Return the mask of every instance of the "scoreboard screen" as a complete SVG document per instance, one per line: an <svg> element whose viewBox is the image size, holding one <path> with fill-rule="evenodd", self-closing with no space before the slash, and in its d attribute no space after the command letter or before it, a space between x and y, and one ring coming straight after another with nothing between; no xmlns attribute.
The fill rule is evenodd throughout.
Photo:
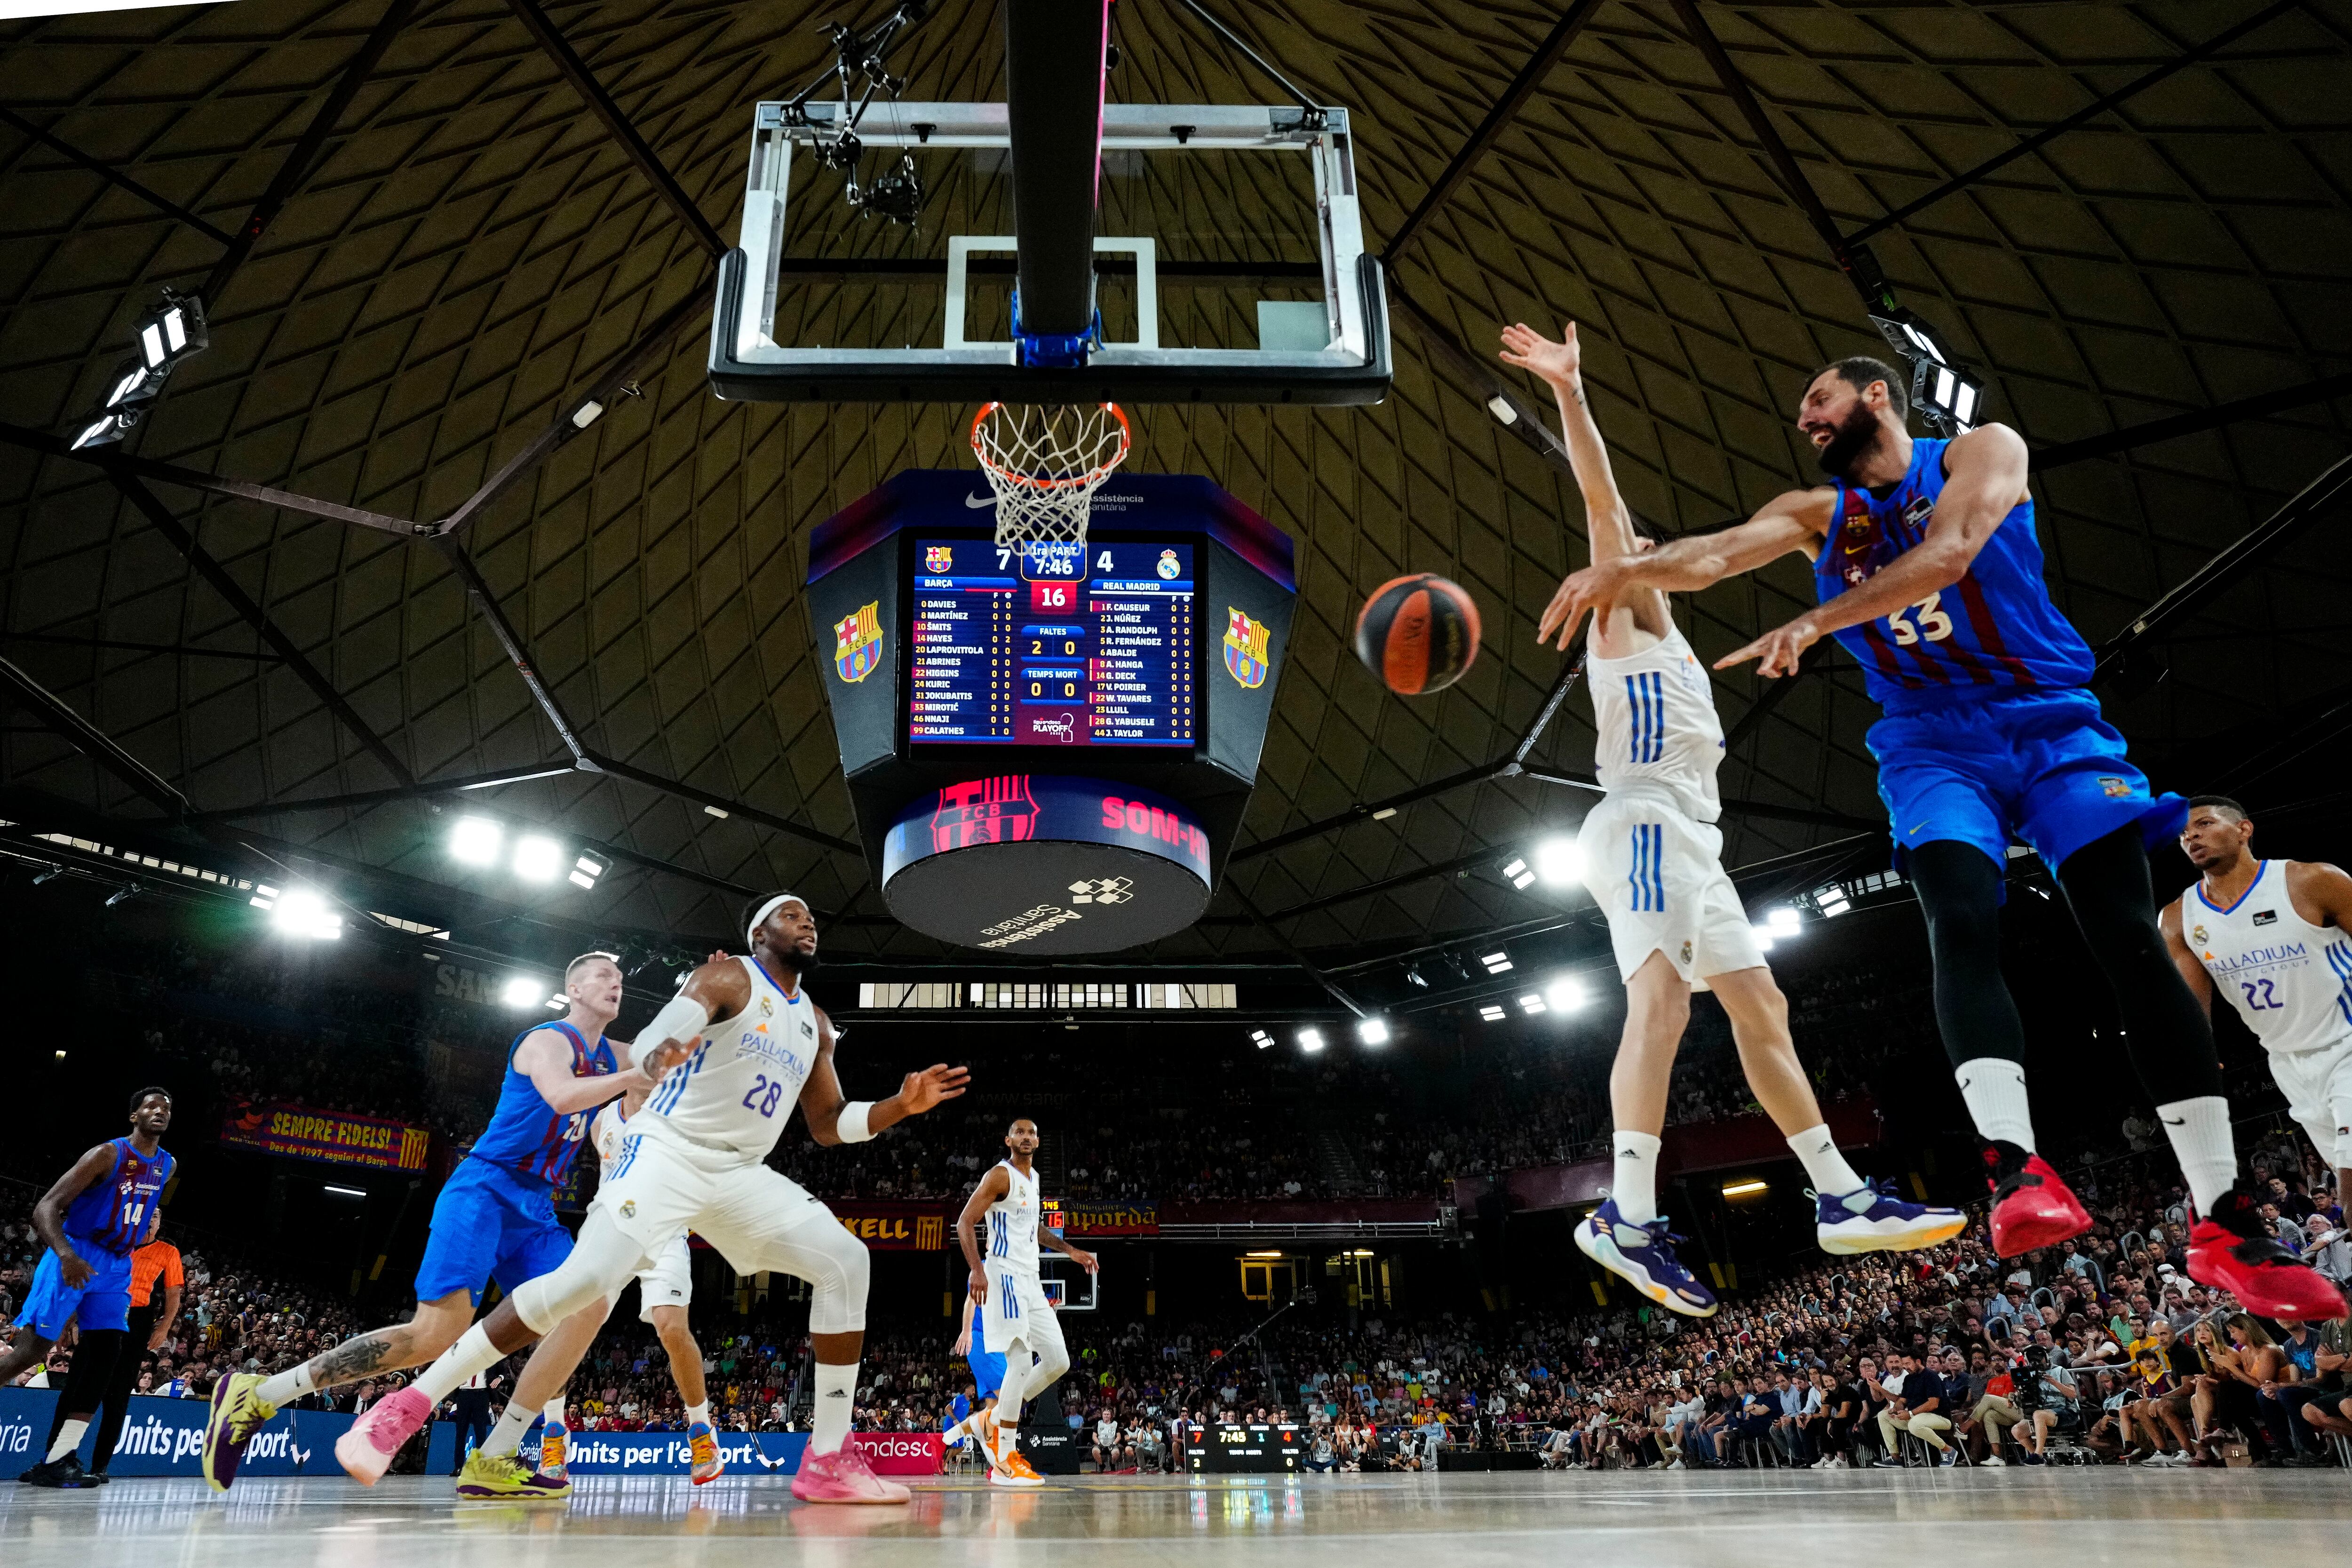
<svg viewBox="0 0 2352 1568"><path fill-rule="evenodd" d="M911 743L1192 749L1196 742L1195 543L1095 540L1083 543L1033 543L1015 549L982 538L914 540L908 668L908 739Z"/></svg>

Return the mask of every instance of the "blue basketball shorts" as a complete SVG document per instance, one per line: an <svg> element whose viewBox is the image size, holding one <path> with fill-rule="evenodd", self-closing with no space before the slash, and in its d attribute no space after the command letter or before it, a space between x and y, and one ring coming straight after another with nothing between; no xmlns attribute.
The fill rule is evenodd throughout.
<svg viewBox="0 0 2352 1568"><path fill-rule="evenodd" d="M68 1322L78 1319L81 1331L126 1330L132 1263L127 1256L108 1252L76 1237L78 1253L93 1269L88 1284L77 1289L65 1282L59 1260L54 1250L46 1251L36 1269L24 1306L14 1322L53 1342L61 1338Z"/></svg>
<svg viewBox="0 0 2352 1568"><path fill-rule="evenodd" d="M555 1218L550 1184L519 1175L488 1161L468 1156L453 1172L435 1205L427 1245L415 1284L419 1302L436 1300L459 1289L467 1289L478 1308L487 1282L493 1279L509 1295L521 1283L554 1271L570 1255L573 1240Z"/></svg>
<svg viewBox="0 0 2352 1568"><path fill-rule="evenodd" d="M2153 795L2146 776L2127 760L2125 738L2104 720L2095 697L2081 689L2060 689L1955 700L1886 716L1869 730L1867 742L1880 767L1879 794L1887 809L1899 867L1906 849L1930 841L1949 840L1971 844L2000 864L2012 843L2025 843L2054 871L2076 850L2123 827L2136 826L2147 846L2178 834L2186 822L2186 801L2176 794Z"/></svg>
<svg viewBox="0 0 2352 1568"><path fill-rule="evenodd" d="M982 1321L984 1309L973 1305L971 1319L971 1344L966 1357L975 1380L975 1402L983 1401L997 1394L1002 1385L1007 1361L1002 1352L989 1352L985 1347L985 1332Z"/></svg>

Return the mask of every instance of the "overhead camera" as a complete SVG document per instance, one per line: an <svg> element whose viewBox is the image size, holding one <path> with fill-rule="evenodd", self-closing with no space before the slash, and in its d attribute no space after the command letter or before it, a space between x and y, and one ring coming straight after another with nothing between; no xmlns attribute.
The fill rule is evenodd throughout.
<svg viewBox="0 0 2352 1568"><path fill-rule="evenodd" d="M910 153L902 153L899 163L861 189L853 179L847 196L864 217L880 216L889 222L913 226L918 223L926 193Z"/></svg>

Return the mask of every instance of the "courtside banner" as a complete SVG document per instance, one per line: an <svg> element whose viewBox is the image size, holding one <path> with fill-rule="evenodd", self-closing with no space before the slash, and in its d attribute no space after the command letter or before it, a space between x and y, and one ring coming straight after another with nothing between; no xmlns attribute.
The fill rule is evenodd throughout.
<svg viewBox="0 0 2352 1568"><path fill-rule="evenodd" d="M1063 1200L1058 1205L1060 1222L1057 1226L1048 1215L1046 1228L1058 1229L1068 1237L1153 1237L1160 1233L1160 1215L1156 1202L1147 1200L1116 1203Z"/></svg>
<svg viewBox="0 0 2352 1568"><path fill-rule="evenodd" d="M314 1110L290 1104L239 1101L223 1124L220 1142L291 1158L390 1171L422 1171L426 1167L431 1143L430 1129L340 1112Z"/></svg>
<svg viewBox="0 0 2352 1568"><path fill-rule="evenodd" d="M845 1228L874 1250L941 1250L947 1246L948 1215L940 1201L835 1200L827 1205Z"/></svg>
<svg viewBox="0 0 2352 1568"><path fill-rule="evenodd" d="M593 1475L688 1475L693 1465L685 1432L612 1433L574 1430L568 1440L568 1465L572 1473ZM878 1474L936 1475L943 1469L943 1441L940 1433L854 1433L849 1439ZM721 1456L731 1473L791 1475L797 1471L809 1437L805 1433L721 1433L716 1436ZM454 1423L435 1422L429 1442L426 1467L428 1474L446 1475L456 1468ZM524 1438L523 1452L530 1453L538 1443L537 1427Z"/></svg>
<svg viewBox="0 0 2352 1568"><path fill-rule="evenodd" d="M201 1450L209 1401L134 1395L108 1472L118 1477L202 1477ZM346 1414L294 1410L281 1413L262 1428L247 1447L239 1474L282 1477L345 1474L332 1454L333 1442L351 1427L354 1417ZM39 1461L46 1451L58 1393L50 1389L0 1388L0 1474L14 1475ZM85 1434L79 1451L85 1466L93 1461L95 1431Z"/></svg>

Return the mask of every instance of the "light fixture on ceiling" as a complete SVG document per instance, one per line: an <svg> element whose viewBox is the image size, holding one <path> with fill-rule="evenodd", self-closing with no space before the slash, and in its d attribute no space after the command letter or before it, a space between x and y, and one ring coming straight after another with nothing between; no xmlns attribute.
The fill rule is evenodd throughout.
<svg viewBox="0 0 2352 1568"><path fill-rule="evenodd" d="M505 1005L516 1008L528 1008L539 1005L550 993L550 988L543 979L531 976L518 975L509 979L500 989L500 999Z"/></svg>
<svg viewBox="0 0 2352 1568"><path fill-rule="evenodd" d="M1387 1043L1391 1037L1391 1029L1387 1021L1379 1016L1361 1019L1357 1026L1357 1032L1360 1042L1367 1046L1379 1046Z"/></svg>
<svg viewBox="0 0 2352 1568"><path fill-rule="evenodd" d="M583 854L576 858L575 864L568 878L571 882L583 889L592 889L607 868L606 863L594 857Z"/></svg>
<svg viewBox="0 0 2352 1568"><path fill-rule="evenodd" d="M505 837L499 823L487 817L468 816L459 817L451 828L447 847L452 858L463 863L479 866L492 864L499 858Z"/></svg>
<svg viewBox="0 0 2352 1568"><path fill-rule="evenodd" d="M552 839L536 834L516 839L511 865L514 875L526 881L542 883L553 880L562 870L562 847Z"/></svg>
<svg viewBox="0 0 2352 1568"><path fill-rule="evenodd" d="M1489 975L1498 975L1511 971L1515 967L1507 951L1499 950L1492 952L1480 955L1479 960Z"/></svg>
<svg viewBox="0 0 2352 1568"><path fill-rule="evenodd" d="M1549 1011L1549 1005L1540 994L1529 993L1517 996L1517 1002L1523 1013L1528 1016L1537 1016Z"/></svg>
<svg viewBox="0 0 2352 1568"><path fill-rule="evenodd" d="M1308 1026L1299 1029L1295 1037L1301 1051L1310 1054L1323 1050L1327 1043L1324 1036L1318 1027Z"/></svg>
<svg viewBox="0 0 2352 1568"><path fill-rule="evenodd" d="M1537 879L1537 873L1529 868L1526 859L1521 857L1512 858L1502 867L1502 875L1510 880L1516 889L1524 889L1532 884Z"/></svg>
<svg viewBox="0 0 2352 1568"><path fill-rule="evenodd" d="M1479 1006L1479 1016L1483 1021L1490 1024L1502 1021L1507 1016L1506 1011L1501 1005L1493 1004L1484 1004Z"/></svg>
<svg viewBox="0 0 2352 1568"><path fill-rule="evenodd" d="M264 886L257 891L268 896L268 903L257 896L252 902L268 911L272 927L282 934L307 940L339 940L342 933L343 921L322 894L312 889L295 887L279 893Z"/></svg>
<svg viewBox="0 0 2352 1568"><path fill-rule="evenodd" d="M1975 427L1980 417L1985 399L1985 385L1964 369L1950 344L1933 325L1906 307L1892 305L1870 317L1890 346L1914 368L1909 399L1921 414L1946 435L1958 435Z"/></svg>
<svg viewBox="0 0 2352 1568"><path fill-rule="evenodd" d="M1271 1047L1275 1042L1273 1037L1265 1028L1253 1028L1250 1033L1250 1037L1256 1047L1263 1050Z"/></svg>
<svg viewBox="0 0 2352 1568"><path fill-rule="evenodd" d="M1578 883L1582 880L1585 867L1583 851L1576 840L1563 837L1545 839L1536 847L1534 862L1537 874L1547 885L1557 887Z"/></svg>
<svg viewBox="0 0 2352 1568"><path fill-rule="evenodd" d="M120 363L110 374L97 410L80 423L68 446L74 450L119 442L140 424L178 363L209 346L208 330L201 300L194 295L180 295L166 288L162 303L136 322L133 331L134 354Z"/></svg>
<svg viewBox="0 0 2352 1568"><path fill-rule="evenodd" d="M1589 990L1580 979L1572 975L1561 975L1553 980L1544 992L1545 1001L1553 1011L1566 1013L1580 1010L1591 1001Z"/></svg>

